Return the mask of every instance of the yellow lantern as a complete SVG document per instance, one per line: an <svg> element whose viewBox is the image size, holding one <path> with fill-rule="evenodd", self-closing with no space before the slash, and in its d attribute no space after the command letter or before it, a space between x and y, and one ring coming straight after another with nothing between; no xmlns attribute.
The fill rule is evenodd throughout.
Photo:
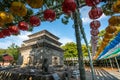
<svg viewBox="0 0 120 80"><path fill-rule="evenodd" d="M1 11L0 14L0 18L2 22L5 22L7 19L7 13L3 11Z"/></svg>
<svg viewBox="0 0 120 80"><path fill-rule="evenodd" d="M107 43L111 40L109 39L105 38L104 37L103 42L107 42Z"/></svg>
<svg viewBox="0 0 120 80"><path fill-rule="evenodd" d="M120 16L113 16L108 20L109 24L109 25L114 26L116 26L120 24Z"/></svg>
<svg viewBox="0 0 120 80"><path fill-rule="evenodd" d="M110 33L109 33L105 33L104 38L106 39L110 39L115 35Z"/></svg>
<svg viewBox="0 0 120 80"><path fill-rule="evenodd" d="M26 0L26 1L30 7L31 6L33 8L41 8L43 4L43 0Z"/></svg>
<svg viewBox="0 0 120 80"><path fill-rule="evenodd" d="M27 14L27 10L24 4L20 2L13 2L11 5L10 9L13 14L20 16L25 16Z"/></svg>
<svg viewBox="0 0 120 80"><path fill-rule="evenodd" d="M12 14L2 11L0 13L0 20L1 18L0 22L3 23L11 23L13 21L13 17Z"/></svg>
<svg viewBox="0 0 120 80"><path fill-rule="evenodd" d="M112 7L113 11L113 12L118 13L120 12L120 1L119 0L115 3L114 3Z"/></svg>
<svg viewBox="0 0 120 80"><path fill-rule="evenodd" d="M11 23L13 20L13 15L9 13L8 12L8 16L6 22L7 23Z"/></svg>
<svg viewBox="0 0 120 80"><path fill-rule="evenodd" d="M116 30L116 26L109 26L105 29L106 31L106 33L114 33Z"/></svg>

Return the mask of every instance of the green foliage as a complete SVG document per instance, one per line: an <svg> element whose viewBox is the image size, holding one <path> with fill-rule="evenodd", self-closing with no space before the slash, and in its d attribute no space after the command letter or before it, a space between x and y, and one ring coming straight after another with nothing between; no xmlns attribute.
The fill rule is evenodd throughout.
<svg viewBox="0 0 120 80"><path fill-rule="evenodd" d="M17 60L19 55L19 50L18 49L19 47L13 43L14 44L10 45L10 48L9 46L6 52L7 53L13 56L15 60Z"/></svg>
<svg viewBox="0 0 120 80"><path fill-rule="evenodd" d="M62 47L63 50L64 48L64 58L73 57L77 57L78 55L77 51L77 47L75 43L73 42L68 42L70 43L66 43L64 46L60 46ZM88 53L86 45L83 44L82 46L83 56L88 56Z"/></svg>
<svg viewBox="0 0 120 80"><path fill-rule="evenodd" d="M70 43L66 43L63 47L62 45L62 49L64 49L65 53L64 51L64 56L65 58L70 57L77 57L77 48L75 43L73 42L68 42Z"/></svg>
<svg viewBox="0 0 120 80"><path fill-rule="evenodd" d="M101 30L98 35L99 39L98 40L98 44L100 45L103 39L105 32L105 30Z"/></svg>

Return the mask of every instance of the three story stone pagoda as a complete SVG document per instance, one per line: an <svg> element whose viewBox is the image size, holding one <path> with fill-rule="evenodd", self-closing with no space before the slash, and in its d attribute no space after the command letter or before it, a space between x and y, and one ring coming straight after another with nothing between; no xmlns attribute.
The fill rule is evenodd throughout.
<svg viewBox="0 0 120 80"><path fill-rule="evenodd" d="M23 43L20 49L20 53L21 53L19 58L18 63L23 66L29 65L32 64L32 65L41 64L43 61L43 59L47 58L49 62L50 65L63 65L63 51L60 47L61 43L59 41L58 42L59 38L46 30L44 30L39 32L38 32L31 35L28 35L29 39L24 41L23 42Z"/></svg>

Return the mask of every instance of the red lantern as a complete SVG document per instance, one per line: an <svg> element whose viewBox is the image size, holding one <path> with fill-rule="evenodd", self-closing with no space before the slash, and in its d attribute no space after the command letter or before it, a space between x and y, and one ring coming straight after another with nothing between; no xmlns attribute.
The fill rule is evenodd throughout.
<svg viewBox="0 0 120 80"><path fill-rule="evenodd" d="M12 34L16 34L14 35L19 34L19 28L16 26L10 26L9 29L11 33Z"/></svg>
<svg viewBox="0 0 120 80"><path fill-rule="evenodd" d="M98 29L94 30L93 28L91 31L91 35L96 36L98 35L99 31Z"/></svg>
<svg viewBox="0 0 120 80"><path fill-rule="evenodd" d="M48 9L44 11L44 19L49 21L53 21L56 17L56 13L52 10L50 9Z"/></svg>
<svg viewBox="0 0 120 80"><path fill-rule="evenodd" d="M6 36L10 36L11 34L9 29L5 29L3 30L2 31L3 35Z"/></svg>
<svg viewBox="0 0 120 80"><path fill-rule="evenodd" d="M91 37L92 40L96 40L100 37L96 36L91 36Z"/></svg>
<svg viewBox="0 0 120 80"><path fill-rule="evenodd" d="M40 25L40 21L39 17L35 16L31 16L30 19L30 24L33 26L39 26Z"/></svg>
<svg viewBox="0 0 120 80"><path fill-rule="evenodd" d="M19 29L25 31L23 30L28 30L29 28L29 27L28 23L27 23L23 21L18 23L18 27Z"/></svg>
<svg viewBox="0 0 120 80"><path fill-rule="evenodd" d="M76 4L74 0L64 0L64 2L62 4L62 11L67 14L71 14L70 13L75 11L76 9Z"/></svg>
<svg viewBox="0 0 120 80"><path fill-rule="evenodd" d="M94 6L100 3L101 0L85 0L86 5L90 6Z"/></svg>
<svg viewBox="0 0 120 80"><path fill-rule="evenodd" d="M98 8L93 8L89 11L89 15L90 19L98 19L103 13L101 8L97 7Z"/></svg>
<svg viewBox="0 0 120 80"><path fill-rule="evenodd" d="M0 34L0 38L4 38L5 37L1 31Z"/></svg>
<svg viewBox="0 0 120 80"><path fill-rule="evenodd" d="M100 26L100 21L96 20L92 21L90 24L90 28L93 29L98 29Z"/></svg>

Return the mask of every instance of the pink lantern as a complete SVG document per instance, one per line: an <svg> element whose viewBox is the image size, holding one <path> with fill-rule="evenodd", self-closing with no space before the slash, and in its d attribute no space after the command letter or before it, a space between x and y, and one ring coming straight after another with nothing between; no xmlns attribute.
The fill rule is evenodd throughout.
<svg viewBox="0 0 120 80"><path fill-rule="evenodd" d="M86 5L91 6L95 6L100 3L101 0L85 0Z"/></svg>
<svg viewBox="0 0 120 80"><path fill-rule="evenodd" d="M51 21L55 20L56 16L56 15L55 11L51 10L52 9L48 9L44 11L44 19L50 21Z"/></svg>
<svg viewBox="0 0 120 80"><path fill-rule="evenodd" d="M67 14L71 14L70 13L75 11L77 6L76 5L75 1L73 0L64 0L64 2L62 4L62 11Z"/></svg>
<svg viewBox="0 0 120 80"><path fill-rule="evenodd" d="M96 40L100 37L96 36L91 36L91 39L95 41Z"/></svg>
<svg viewBox="0 0 120 80"><path fill-rule="evenodd" d="M93 29L98 29L99 28L101 24L100 25L100 21L96 20L92 21L90 24L90 28Z"/></svg>
<svg viewBox="0 0 120 80"><path fill-rule="evenodd" d="M99 30L97 28L96 30L92 29L91 31L91 35L96 36L99 34Z"/></svg>
<svg viewBox="0 0 120 80"><path fill-rule="evenodd" d="M96 8L92 8L89 12L89 15L90 19L98 19L103 13L101 8L97 7Z"/></svg>
<svg viewBox="0 0 120 80"><path fill-rule="evenodd" d="M35 16L31 16L30 19L30 24L33 26L39 26L41 21L40 21L39 17Z"/></svg>

